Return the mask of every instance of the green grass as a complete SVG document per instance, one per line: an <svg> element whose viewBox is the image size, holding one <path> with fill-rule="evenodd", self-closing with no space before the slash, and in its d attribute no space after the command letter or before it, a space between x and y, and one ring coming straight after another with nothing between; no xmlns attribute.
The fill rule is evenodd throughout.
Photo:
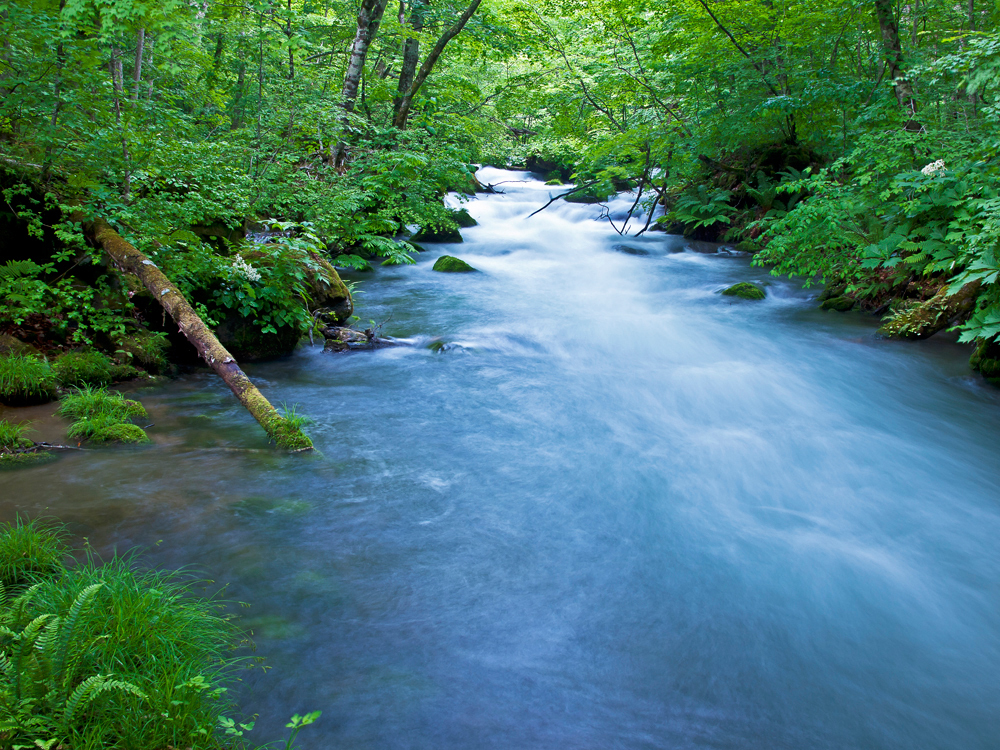
<svg viewBox="0 0 1000 750"><path fill-rule="evenodd" d="M49 364L42 358L17 354L0 355L0 401L11 406L22 406L49 402L55 398L57 385Z"/></svg>
<svg viewBox="0 0 1000 750"><path fill-rule="evenodd" d="M113 381L115 364L107 355L95 350L67 352L56 359L52 366L53 373L63 386L106 385Z"/></svg>
<svg viewBox="0 0 1000 750"><path fill-rule="evenodd" d="M63 572L67 547L65 543L65 533L61 527L35 520L26 521L19 518L14 522L0 525L0 583L8 596L24 588L39 578L57 576Z"/></svg>
<svg viewBox="0 0 1000 750"><path fill-rule="evenodd" d="M141 330L120 338L115 341L117 349L116 356L121 362L138 366L153 374L163 373L170 365L166 357L166 351L169 345L165 334L159 333L155 334L145 330Z"/></svg>
<svg viewBox="0 0 1000 750"><path fill-rule="evenodd" d="M30 430L28 423L15 424L11 423L6 420L0 420L0 452L7 450L11 451L16 449L29 447L34 443L23 435Z"/></svg>
<svg viewBox="0 0 1000 750"><path fill-rule="evenodd" d="M107 748L227 748L244 746L241 740L224 732L237 726L225 719L234 707L227 693L242 663L233 653L241 643L240 634L224 613L224 603L192 594L192 580L179 574L140 568L134 558L115 558L103 565L89 555L83 564L53 572L0 610L0 646L7 661L0 677L0 747L63 746L77 750L103 750Z"/></svg>
<svg viewBox="0 0 1000 750"><path fill-rule="evenodd" d="M141 428L131 423L130 419L147 417L146 411L138 401L126 399L120 393L110 393L105 389L84 386L63 397L57 414L74 420L67 433L70 438L100 443L114 442L129 443L147 442L148 438Z"/></svg>

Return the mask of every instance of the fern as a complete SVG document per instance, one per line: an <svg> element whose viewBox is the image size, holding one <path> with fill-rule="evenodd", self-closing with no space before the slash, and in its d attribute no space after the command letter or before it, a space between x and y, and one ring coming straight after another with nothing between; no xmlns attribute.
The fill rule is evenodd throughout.
<svg viewBox="0 0 1000 750"><path fill-rule="evenodd" d="M146 694L136 686L128 682L112 679L108 676L98 674L88 678L78 685L66 702L62 720L63 731L67 734L71 731L78 710L85 708L103 692L115 690L130 694L142 699L146 699Z"/></svg>
<svg viewBox="0 0 1000 750"><path fill-rule="evenodd" d="M43 270L41 266L30 260L8 260L4 265L0 265L0 280L12 280L24 277L31 277Z"/></svg>

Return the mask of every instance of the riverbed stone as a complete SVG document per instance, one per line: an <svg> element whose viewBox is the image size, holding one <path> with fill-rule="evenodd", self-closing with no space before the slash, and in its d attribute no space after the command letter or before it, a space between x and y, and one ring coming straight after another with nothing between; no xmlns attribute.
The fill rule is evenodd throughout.
<svg viewBox="0 0 1000 750"><path fill-rule="evenodd" d="M453 273L463 273L474 272L478 269L476 269L464 261L453 256L444 255L438 258L433 265L432 270L440 272Z"/></svg>
<svg viewBox="0 0 1000 750"><path fill-rule="evenodd" d="M855 300L846 296L836 296L827 299L821 302L820 308L824 310L832 310L840 312L846 312L852 309L855 304Z"/></svg>
<svg viewBox="0 0 1000 750"><path fill-rule="evenodd" d="M453 216L454 221L462 228L470 228L478 225L478 221L471 216L466 208L462 208L454 211Z"/></svg>
<svg viewBox="0 0 1000 750"><path fill-rule="evenodd" d="M733 296L749 300L763 300L766 296L766 292L761 288L754 284L747 282L740 282L722 290L722 294L728 296Z"/></svg>
<svg viewBox="0 0 1000 750"><path fill-rule="evenodd" d="M419 242L444 243L460 243L465 242L458 228L443 228L423 227L417 234L412 237L412 241Z"/></svg>
<svg viewBox="0 0 1000 750"><path fill-rule="evenodd" d="M1000 343L980 341L969 362L971 368L981 373L992 385L1000 387Z"/></svg>
<svg viewBox="0 0 1000 750"><path fill-rule="evenodd" d="M650 254L647 250L629 245L619 244L612 247L613 251L636 256L649 256Z"/></svg>

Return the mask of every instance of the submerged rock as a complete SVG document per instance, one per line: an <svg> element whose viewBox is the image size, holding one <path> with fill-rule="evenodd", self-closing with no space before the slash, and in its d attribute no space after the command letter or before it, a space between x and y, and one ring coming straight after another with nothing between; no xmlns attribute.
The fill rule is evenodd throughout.
<svg viewBox="0 0 1000 750"><path fill-rule="evenodd" d="M613 251L636 256L649 256L650 254L647 250L623 244L619 244L612 247Z"/></svg>
<svg viewBox="0 0 1000 750"><path fill-rule="evenodd" d="M464 261L453 256L444 255L438 258L433 265L432 270L440 272L453 273L463 273L474 272L478 269L476 269Z"/></svg>
<svg viewBox="0 0 1000 750"><path fill-rule="evenodd" d="M370 328L363 331L359 331L346 327L328 326L322 329L322 333L326 340L323 351L342 352L364 349L373 349L385 346L398 346L402 344L395 339L380 337Z"/></svg>
<svg viewBox="0 0 1000 750"><path fill-rule="evenodd" d="M740 282L722 290L722 294L728 296L735 296L742 299L755 300L760 300L766 298L766 292L756 285L748 282Z"/></svg>

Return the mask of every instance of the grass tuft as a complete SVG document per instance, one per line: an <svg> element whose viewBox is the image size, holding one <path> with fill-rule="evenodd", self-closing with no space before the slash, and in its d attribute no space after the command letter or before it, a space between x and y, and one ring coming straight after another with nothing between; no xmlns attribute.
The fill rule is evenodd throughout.
<svg viewBox="0 0 1000 750"><path fill-rule="evenodd" d="M34 442L24 436L30 429L27 423L14 424L4 420L0 420L0 453L5 450L10 451L26 448L32 446Z"/></svg>
<svg viewBox="0 0 1000 750"><path fill-rule="evenodd" d="M56 359L52 366L53 373L63 386L107 385L114 380L114 364L109 356L95 350L67 352Z"/></svg>
<svg viewBox="0 0 1000 750"><path fill-rule="evenodd" d="M33 356L18 354L0 355L0 401L11 406L24 406L43 403L53 400L56 394L56 382L49 365L45 360Z"/></svg>
<svg viewBox="0 0 1000 750"><path fill-rule="evenodd" d="M126 443L136 443L149 442L146 434L141 428L131 423L132 418L145 418L148 414L139 402L127 399L119 393L109 393L106 389L87 387L78 388L63 398L57 414L75 420L67 432L69 438L86 440L99 443L117 442Z"/></svg>
<svg viewBox="0 0 1000 750"><path fill-rule="evenodd" d="M68 550L65 540L66 534L62 527L36 520L26 521L19 518L14 522L0 525L0 582L8 595L28 586L41 578L61 575L64 569L64 560Z"/></svg>

